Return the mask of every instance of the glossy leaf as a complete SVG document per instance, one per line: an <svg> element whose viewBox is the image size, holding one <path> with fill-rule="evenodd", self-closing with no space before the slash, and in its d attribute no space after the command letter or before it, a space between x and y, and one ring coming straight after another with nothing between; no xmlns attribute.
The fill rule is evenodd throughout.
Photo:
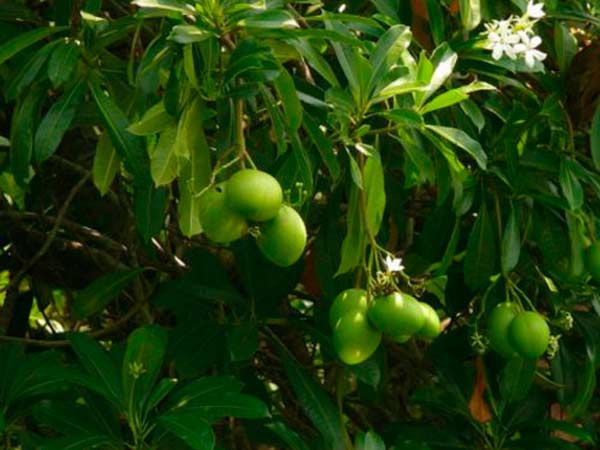
<svg viewBox="0 0 600 450"><path fill-rule="evenodd" d="M30 178L30 163L33 153L34 144L35 128L42 102L45 97L43 87L38 85L29 91L29 92L22 102L18 104L11 125L11 131L10 140L11 144L10 157L11 170L18 184L23 185Z"/></svg>
<svg viewBox="0 0 600 450"><path fill-rule="evenodd" d="M513 270L517 264L519 259L521 248L521 244L520 233L516 210L511 208L506 225L505 226L502 238L501 251L501 264L502 272L506 274Z"/></svg>
<svg viewBox="0 0 600 450"><path fill-rule="evenodd" d="M590 144L592 159L596 168L596 169L600 169L600 104L596 108L595 114L593 116L590 131Z"/></svg>
<svg viewBox="0 0 600 450"><path fill-rule="evenodd" d="M524 399L528 392L532 384L534 379L537 361L518 358L514 358L509 360L503 371L500 385L500 389L503 399L508 402L515 402Z"/></svg>
<svg viewBox="0 0 600 450"><path fill-rule="evenodd" d="M472 30L478 26L481 21L481 5L480 0L459 0L461 20L463 27L468 31Z"/></svg>
<svg viewBox="0 0 600 450"><path fill-rule="evenodd" d="M49 59L48 66L48 76L54 87L60 86L70 79L77 65L79 58L79 47L74 41L63 41L53 51Z"/></svg>
<svg viewBox="0 0 600 450"><path fill-rule="evenodd" d="M107 133L103 133L98 140L94 157L92 172L94 185L97 187L101 195L105 195L110 189L110 187L119 170L121 162L119 157Z"/></svg>
<svg viewBox="0 0 600 450"><path fill-rule="evenodd" d="M464 263L464 276L466 284L471 288L475 290L485 287L489 282L489 277L495 273L497 257L496 234L493 227L492 222L486 207L484 203L481 208L468 240L466 253Z"/></svg>
<svg viewBox="0 0 600 450"><path fill-rule="evenodd" d="M372 156L367 159L364 169L364 186L366 201L366 211L367 225L374 236L378 234L382 221L386 202L386 198L384 180L384 172L380 156L376 151Z"/></svg>
<svg viewBox="0 0 600 450"><path fill-rule="evenodd" d="M12 39L0 45L0 65L26 48L47 37L59 32L63 31L68 28L60 26L61 27L38 27L27 32L20 34Z"/></svg>
<svg viewBox="0 0 600 450"><path fill-rule="evenodd" d="M157 420L159 424L177 436L192 448L196 450L213 450L215 443L215 436L209 423L194 413L179 412L181 413L170 413L159 416Z"/></svg>
<svg viewBox="0 0 600 450"><path fill-rule="evenodd" d="M560 165L559 180L563 194L567 201L571 210L577 210L583 205L584 199L584 192L580 182L571 168L571 162L568 160L563 160Z"/></svg>
<svg viewBox="0 0 600 450"><path fill-rule="evenodd" d="M126 349L121 373L125 406L128 414L133 417L141 411L147 398L150 396L152 388L162 366L167 344L167 337L164 329L156 325L150 325L137 329L128 337Z"/></svg>
<svg viewBox="0 0 600 450"><path fill-rule="evenodd" d="M476 161L481 169L487 169L487 156L484 151L479 142L475 140L463 131L455 128L445 127L441 126L427 125L427 129L433 131L448 141L469 153Z"/></svg>
<svg viewBox="0 0 600 450"><path fill-rule="evenodd" d="M128 271L117 272L103 276L97 279L77 294L73 306L73 311L74 317L80 320L87 318L102 311L111 301L115 299L126 286L143 271L140 269L126 270Z"/></svg>
<svg viewBox="0 0 600 450"><path fill-rule="evenodd" d="M346 437L344 431L341 427L341 421L338 413L334 405L327 396L321 387L308 375L304 371L295 361L285 357L284 364L288 378L302 408L305 413L310 419L314 425L325 438L333 450L340 450L346 448L345 441Z"/></svg>
<svg viewBox="0 0 600 450"><path fill-rule="evenodd" d="M65 133L69 128L73 120L86 89L86 85L84 80L79 80L70 90L64 93L60 100L53 104L41 122L36 132L34 146L34 159L38 162L42 162L49 158L57 149Z"/></svg>
<svg viewBox="0 0 600 450"><path fill-rule="evenodd" d="M100 345L87 335L82 333L74 333L69 335L68 339L80 362L90 375L103 386L107 394L106 398L118 406L122 407L122 390L121 381L116 367L106 352Z"/></svg>

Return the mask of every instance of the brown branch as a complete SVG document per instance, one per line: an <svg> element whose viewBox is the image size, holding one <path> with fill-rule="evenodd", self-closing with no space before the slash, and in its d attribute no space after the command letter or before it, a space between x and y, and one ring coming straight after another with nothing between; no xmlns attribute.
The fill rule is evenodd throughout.
<svg viewBox="0 0 600 450"><path fill-rule="evenodd" d="M46 253L52 244L57 235L63 220L71 203L78 192L85 184L90 177L89 172L72 188L59 211L54 224L48 235L46 240L39 250L20 270L5 287L0 289L0 292L4 292L13 287L14 286L18 286L21 280L27 273Z"/></svg>
<svg viewBox="0 0 600 450"><path fill-rule="evenodd" d="M68 219L63 218L62 221L61 226L70 231L81 236L84 236L103 245L109 249L122 252L123 251L128 251L126 246L101 233L97 230L77 223ZM43 215L33 212L5 211L0 211L0 220L4 218L12 220L19 220L23 221L28 220L38 220L53 224L57 223L57 217Z"/></svg>
<svg viewBox="0 0 600 450"><path fill-rule="evenodd" d="M132 309L127 312L122 318L101 329L86 333L89 336L95 338L101 338L112 334L119 330L128 323L130 319L134 317L146 303L145 298L141 301L137 302ZM22 338L0 335L0 341L21 343L25 345L35 346L45 348L51 348L66 347L70 345L69 340L49 340L26 338Z"/></svg>

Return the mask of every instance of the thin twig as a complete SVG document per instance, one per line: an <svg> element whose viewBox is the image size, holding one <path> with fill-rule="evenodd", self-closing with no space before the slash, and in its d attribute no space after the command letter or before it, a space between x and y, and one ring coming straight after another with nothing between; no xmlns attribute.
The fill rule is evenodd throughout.
<svg viewBox="0 0 600 450"><path fill-rule="evenodd" d="M0 289L0 293L4 292L14 285L18 285L27 272L44 256L52 244L57 235L63 220L71 203L78 192L85 184L90 177L89 172L72 188L57 215L55 223L49 233L45 242L39 250L20 270L11 280L6 286Z"/></svg>

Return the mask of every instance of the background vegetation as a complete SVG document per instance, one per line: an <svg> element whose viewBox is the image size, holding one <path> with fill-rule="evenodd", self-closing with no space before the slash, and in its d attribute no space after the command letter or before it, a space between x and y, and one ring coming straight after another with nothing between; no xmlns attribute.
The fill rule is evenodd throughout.
<svg viewBox="0 0 600 450"><path fill-rule="evenodd" d="M599 399L596 386L600 346L600 293L584 262L584 248L596 239L600 211L599 4L574 0L545 2L545 16L534 25L548 58L529 67L523 59L494 58L486 43L484 24L526 11L525 0L301 1L179 0L19 0L0 3L0 272L0 447L8 449L252 449L335 450L597 448ZM275 267L259 253L251 236L224 247L204 238L198 214L198 195L209 185L250 164L275 175L307 225L310 240L304 258L290 268ZM384 341L375 354L362 364L347 367L334 355L327 315L333 297L351 286L369 287L386 252L402 258L405 269L397 280L401 288L434 306L444 319L444 333L432 343ZM509 298L543 313L551 326L553 345L540 361L506 360L487 349L485 320L492 306Z"/></svg>

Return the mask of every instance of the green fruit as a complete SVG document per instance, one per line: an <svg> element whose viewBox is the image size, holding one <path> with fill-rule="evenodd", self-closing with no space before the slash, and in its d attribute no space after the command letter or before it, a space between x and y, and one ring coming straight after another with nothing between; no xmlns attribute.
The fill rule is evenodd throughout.
<svg viewBox="0 0 600 450"><path fill-rule="evenodd" d="M307 232L303 221L300 215L291 207L283 205L275 218L261 226L260 230L260 234L256 241L259 248L265 257L277 265L285 267L292 265L301 257L305 247L307 238Z"/></svg>
<svg viewBox="0 0 600 450"><path fill-rule="evenodd" d="M511 345L508 338L508 330L510 325L513 320L519 313L519 308L514 302L502 302L493 309L488 318L487 325L487 334L491 348L501 355L507 358L511 358L516 356L516 352Z"/></svg>
<svg viewBox="0 0 600 450"><path fill-rule="evenodd" d="M511 345L520 356L527 359L536 359L543 355L549 345L550 330L543 316L537 312L529 311L521 313L514 318L508 329L508 339Z"/></svg>
<svg viewBox="0 0 600 450"><path fill-rule="evenodd" d="M409 295L399 292L395 292L386 296L376 298L371 305L368 312L368 317L376 328L389 336L412 335L423 327L425 321L425 317L422 309L418 301Z"/></svg>
<svg viewBox="0 0 600 450"><path fill-rule="evenodd" d="M433 339L437 337L441 332L441 327L439 318L437 313L429 304L422 302L418 302L421 308L424 316L424 323L417 333L417 337L418 336L425 339Z"/></svg>
<svg viewBox="0 0 600 450"><path fill-rule="evenodd" d="M283 195L281 187L277 180L268 173L253 169L245 169L235 173L228 181L227 196L227 203L232 209L249 220L260 222L266 221L274 218L278 214L279 210L282 205Z"/></svg>
<svg viewBox="0 0 600 450"><path fill-rule="evenodd" d="M201 197L199 203L199 215L204 234L211 240L217 243L229 243L242 237L247 231L248 226L246 220L241 216L230 209L226 204L225 197L226 183L221 183L206 191Z"/></svg>
<svg viewBox="0 0 600 450"><path fill-rule="evenodd" d="M586 267L592 277L595 281L600 282L600 241L596 241L587 248L585 252L585 261Z"/></svg>
<svg viewBox="0 0 600 450"><path fill-rule="evenodd" d="M347 289L338 294L335 298L329 310L329 320L331 328L333 329L339 318L349 312L356 311L366 313L368 308L367 297L367 292L362 289Z"/></svg>
<svg viewBox="0 0 600 450"><path fill-rule="evenodd" d="M351 365L361 363L370 357L375 351L380 343L382 335L370 325L365 313L358 311L352 311L339 318L335 325L333 332L333 341L334 347L340 359L345 363Z"/></svg>
<svg viewBox="0 0 600 450"><path fill-rule="evenodd" d="M405 343L410 340L411 336L409 335L400 335L398 336L394 336L390 337L391 340L397 343L401 343L399 344Z"/></svg>

